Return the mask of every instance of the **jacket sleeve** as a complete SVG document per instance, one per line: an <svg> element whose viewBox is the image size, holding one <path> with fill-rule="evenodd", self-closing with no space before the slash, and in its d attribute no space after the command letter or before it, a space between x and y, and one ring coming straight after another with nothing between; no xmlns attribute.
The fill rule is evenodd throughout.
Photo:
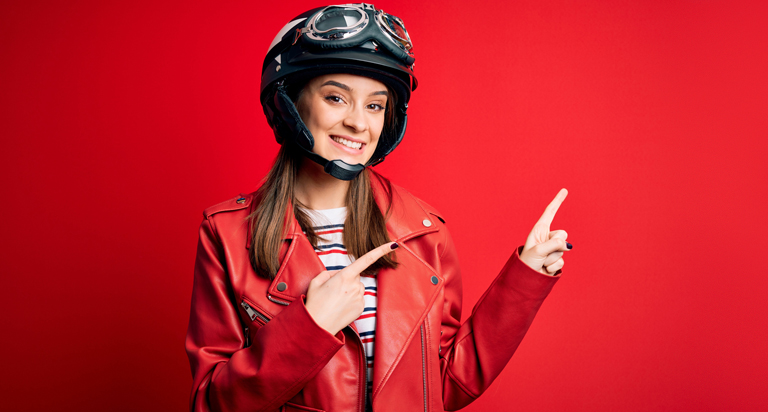
<svg viewBox="0 0 768 412"><path fill-rule="evenodd" d="M191 411L255 411L276 410L300 391L307 382L318 373L344 344L344 335L340 332L335 337L316 324L304 306L303 298L296 300L253 334L253 343L247 347L232 288L228 277L223 249L216 233L212 216L202 222L196 259L189 325L186 340L186 349L192 370L193 382L190 404Z"/></svg>
<svg viewBox="0 0 768 412"><path fill-rule="evenodd" d="M453 241L446 229L446 242L441 258L441 271L446 281L443 313L440 360L444 408L449 411L463 408L483 393L501 372L518 347L543 301L559 278L559 273L555 276L548 276L533 270L519 259L519 249L511 256L501 271L474 307L471 315L464 323L460 323L461 313L461 277Z"/></svg>

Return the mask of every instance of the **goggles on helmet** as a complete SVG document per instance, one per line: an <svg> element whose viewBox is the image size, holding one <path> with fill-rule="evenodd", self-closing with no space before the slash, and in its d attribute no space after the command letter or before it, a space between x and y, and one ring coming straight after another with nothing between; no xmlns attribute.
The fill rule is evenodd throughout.
<svg viewBox="0 0 768 412"><path fill-rule="evenodd" d="M336 49L356 46L370 40L383 47L410 66L414 63L413 46L408 33L401 19L377 9L371 4L362 3L330 6L324 8L308 19L306 25L302 28L297 29L293 44L300 40L308 45L326 49Z"/></svg>

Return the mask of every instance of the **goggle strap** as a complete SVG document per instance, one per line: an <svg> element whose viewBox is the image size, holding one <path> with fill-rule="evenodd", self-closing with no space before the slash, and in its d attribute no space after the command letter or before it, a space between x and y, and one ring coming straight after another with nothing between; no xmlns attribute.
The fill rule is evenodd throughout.
<svg viewBox="0 0 768 412"><path fill-rule="evenodd" d="M307 28L297 28L295 32L294 41L293 39L292 46L296 44L299 39L305 32L305 29Z"/></svg>

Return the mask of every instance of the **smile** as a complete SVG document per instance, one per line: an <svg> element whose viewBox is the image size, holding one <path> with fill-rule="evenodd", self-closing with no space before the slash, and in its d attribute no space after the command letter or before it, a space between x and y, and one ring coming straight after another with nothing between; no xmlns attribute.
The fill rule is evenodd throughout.
<svg viewBox="0 0 768 412"><path fill-rule="evenodd" d="M346 147L356 150L360 150L364 144L359 142L355 142L336 136L331 136L331 139L335 142L340 144Z"/></svg>

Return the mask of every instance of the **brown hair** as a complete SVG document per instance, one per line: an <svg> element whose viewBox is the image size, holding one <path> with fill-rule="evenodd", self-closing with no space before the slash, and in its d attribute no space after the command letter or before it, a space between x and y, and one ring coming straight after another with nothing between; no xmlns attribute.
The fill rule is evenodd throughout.
<svg viewBox="0 0 768 412"><path fill-rule="evenodd" d="M300 203L294 194L295 183L302 160L306 161L297 150L291 147L289 142L285 142L280 149L275 161L262 186L258 189L256 198L260 200L259 204L247 218L251 229L251 247L249 254L251 265L258 275L268 279L273 279L279 268L279 254L285 229L284 225L288 206L292 204L293 214L312 245L316 248L319 238L311 227L311 220L305 211L306 207ZM346 196L347 215L343 232L344 243L350 256L358 258L374 248L390 241L386 228L386 218L389 214L392 202L393 193L390 181L367 167L366 169L351 181ZM395 130L394 101L393 94L390 89L385 116L385 125L380 138ZM371 184L371 178L379 179L383 186L387 197L387 210L383 214L375 200ZM397 268L397 263L393 254L386 254L362 273L373 274L384 268ZM299 100L301 92L294 99Z"/></svg>

